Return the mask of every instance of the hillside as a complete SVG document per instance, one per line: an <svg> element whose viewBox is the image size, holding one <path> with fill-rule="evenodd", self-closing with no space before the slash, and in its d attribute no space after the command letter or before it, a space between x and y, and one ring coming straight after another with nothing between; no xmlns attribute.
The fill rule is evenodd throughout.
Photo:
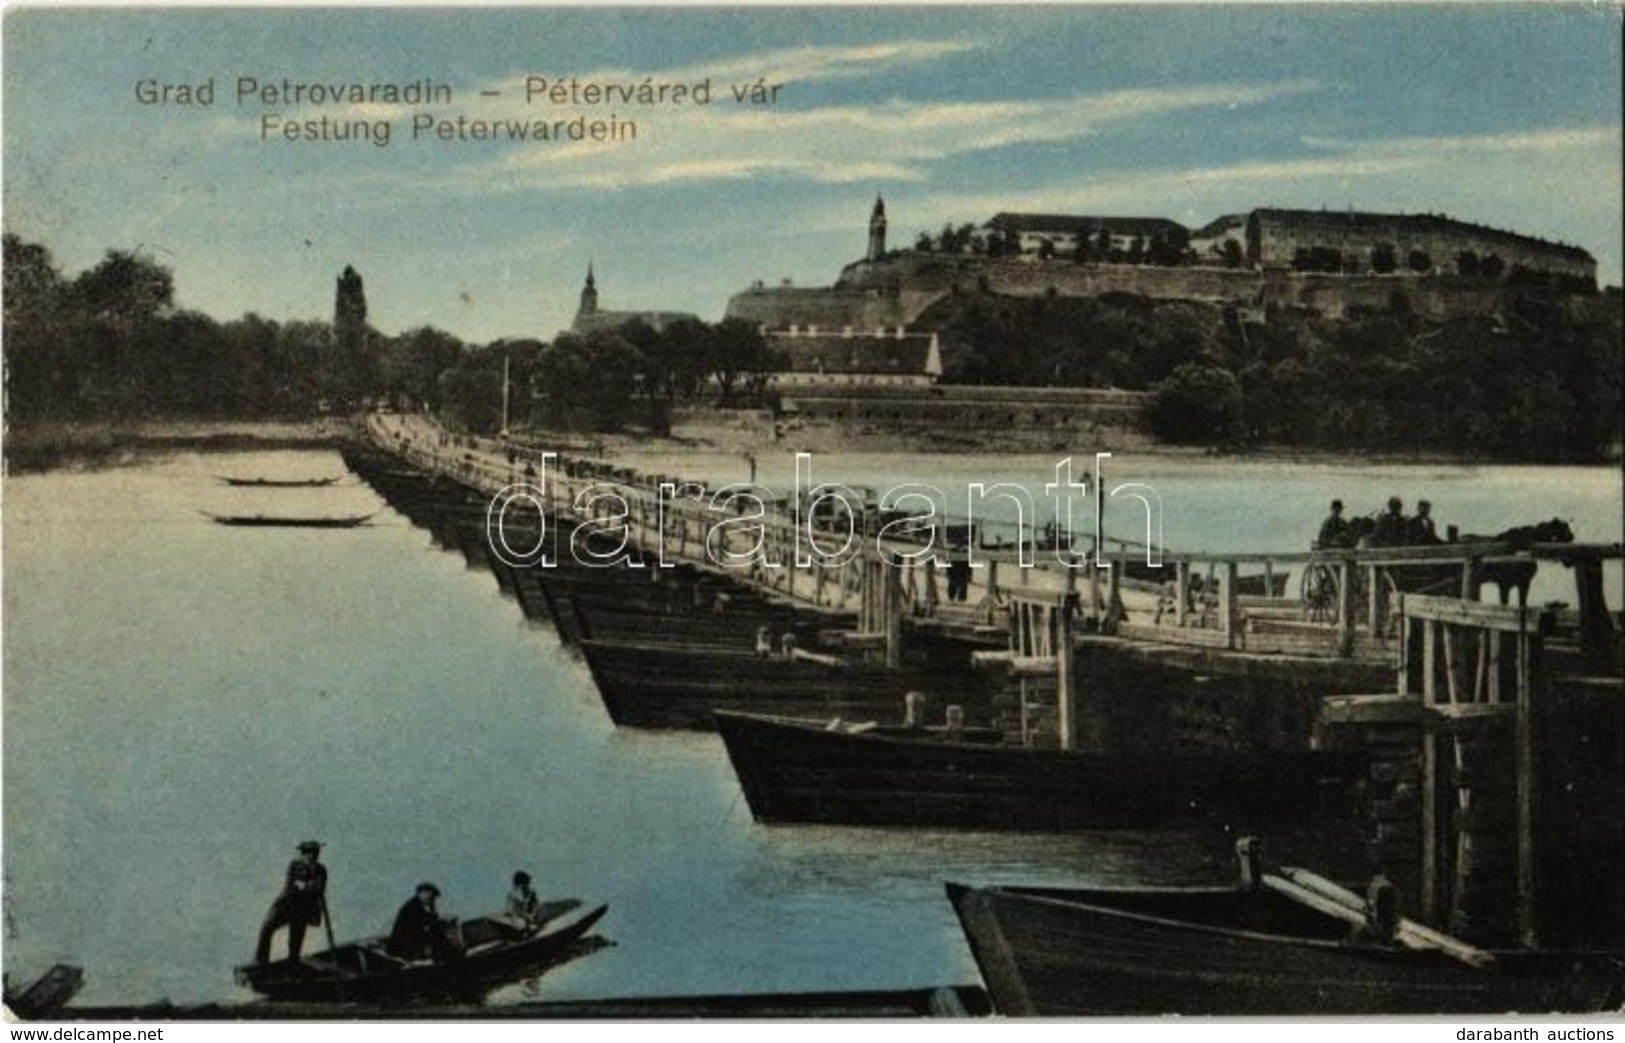
<svg viewBox="0 0 1625 1043"><path fill-rule="evenodd" d="M1505 287L1479 313L1438 318L1416 313L1403 293L1394 295L1385 308L1350 308L1334 316L1303 308L1241 308L1197 301L1157 300L1131 294L1021 298L985 292L952 292L918 315L916 325L943 331L945 382L994 385L1105 387L1151 391L1151 430L1166 441L1224 446L1283 445L1302 448L1479 456L1502 459L1589 460L1615 454L1622 440L1621 347L1625 324L1620 291L1570 297L1541 289Z"/></svg>

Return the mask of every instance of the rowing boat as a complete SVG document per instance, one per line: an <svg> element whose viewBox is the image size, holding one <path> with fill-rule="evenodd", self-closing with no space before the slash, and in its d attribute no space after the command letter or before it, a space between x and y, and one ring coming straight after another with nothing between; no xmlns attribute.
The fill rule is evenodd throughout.
<svg viewBox="0 0 1625 1043"><path fill-rule="evenodd" d="M256 515L220 515L205 511L199 512L219 524L231 526L264 527L347 528L357 527L369 521L375 514L340 516L278 516Z"/></svg>
<svg viewBox="0 0 1625 1043"><path fill-rule="evenodd" d="M1597 952L1492 950L1489 964L1475 967L1442 951L1409 949L1351 938L1349 922L1268 889L1238 887L1124 888L969 887L949 882L948 893L997 1010L1006 1016L1181 1015L1387 1015L1581 1012L1617 1009L1625 996L1625 967L1616 956Z"/></svg>
<svg viewBox="0 0 1625 1043"><path fill-rule="evenodd" d="M315 478L281 479L259 477L249 478L229 476L218 476L221 481L228 485L240 487L292 488L331 486L338 481L338 476Z"/></svg>
<svg viewBox="0 0 1625 1043"><path fill-rule="evenodd" d="M560 915L581 905L572 900L544 904L542 921L535 931L517 925L503 916L484 916L459 923L454 933L462 955L451 961L404 960L387 952L387 936L348 943L305 957L237 967L237 981L270 999L301 1002L400 1001L443 998L473 999L502 984L533 975L609 944L602 939L587 934L608 910L603 904L581 916L553 926Z"/></svg>
<svg viewBox="0 0 1625 1043"><path fill-rule="evenodd" d="M717 710L712 713L747 801L757 821L1065 832L1079 830L1213 824L1241 830L1341 821L1348 816L1354 782L1363 774L1364 758L1351 754L1303 750L1241 751L1162 748L1103 752L1030 747L1004 743L995 729L910 728L873 724L848 713L843 724Z"/></svg>

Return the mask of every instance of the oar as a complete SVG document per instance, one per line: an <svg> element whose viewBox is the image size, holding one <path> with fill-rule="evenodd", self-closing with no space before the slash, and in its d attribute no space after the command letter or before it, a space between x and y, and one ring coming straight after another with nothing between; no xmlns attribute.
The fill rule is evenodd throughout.
<svg viewBox="0 0 1625 1043"><path fill-rule="evenodd" d="M1260 865L1261 846L1255 838L1243 837L1236 844L1244 887L1264 887L1307 907L1360 928L1370 927L1373 918L1367 901L1358 895L1323 877L1301 868L1282 867L1279 875L1262 871ZM1393 942L1412 950L1440 952L1477 969L1487 969L1495 964L1494 954L1403 917L1396 917L1392 937Z"/></svg>
<svg viewBox="0 0 1625 1043"><path fill-rule="evenodd" d="M1406 918L1399 917L1394 938L1400 944L1415 950L1437 950L1476 968L1487 968L1493 966L1495 959L1493 953L1471 945L1454 937ZM1353 892L1309 870L1296 867L1282 867L1280 871L1291 882L1316 895L1330 900L1346 908L1359 911L1363 918L1367 903Z"/></svg>
<svg viewBox="0 0 1625 1043"><path fill-rule="evenodd" d="M331 917L324 893L321 897L321 910L323 922L325 926L329 949L329 954L335 975L342 976L339 966L334 931Z"/></svg>

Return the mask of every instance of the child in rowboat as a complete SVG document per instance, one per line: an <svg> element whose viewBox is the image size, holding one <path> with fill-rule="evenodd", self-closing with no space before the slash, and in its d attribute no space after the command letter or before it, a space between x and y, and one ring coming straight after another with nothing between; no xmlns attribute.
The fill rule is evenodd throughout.
<svg viewBox="0 0 1625 1043"><path fill-rule="evenodd" d="M513 887L508 896L506 907L506 917L517 925L533 931L540 923L541 905L539 897L531 887L531 876L522 870L515 873L512 880Z"/></svg>

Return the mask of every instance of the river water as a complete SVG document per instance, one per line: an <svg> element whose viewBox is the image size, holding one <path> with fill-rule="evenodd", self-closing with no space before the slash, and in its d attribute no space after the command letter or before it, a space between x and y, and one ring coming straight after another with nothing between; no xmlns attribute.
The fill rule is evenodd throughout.
<svg viewBox="0 0 1625 1043"><path fill-rule="evenodd" d="M494 995L491 1002L610 995L902 987L977 981L941 881L1182 882L1222 878L1231 871L1224 837L1125 833L1056 837L756 826L752 821L715 735L616 731L605 716L588 674L545 626L528 625L489 575L440 548L351 477L328 489L261 490L224 487L216 474L302 476L344 473L335 453L285 452L154 456L127 468L8 477L4 491L4 797L5 971L21 982L61 959L86 968L82 1003L246 1001L230 970L251 954L257 926L300 839L324 841L333 915L340 938L380 932L420 878L440 884L443 913L474 915L499 905L513 870L529 869L544 897L571 895L611 905L601 930L616 946ZM1333 495L1363 513L1393 494L1431 497L1440 521L1481 533L1559 515L1585 540L1621 539L1621 476L1611 468L1336 467L1119 457L1107 462L1108 483L1147 482L1163 496L1166 544L1196 550L1281 550L1305 547ZM1054 458L963 459L857 455L814 459L815 477L883 488L906 478L940 484L952 500L968 482L1052 481ZM218 527L198 513L378 513L368 526L348 531ZM1543 569L1534 598L1573 600L1562 569ZM760 461L763 483L792 484L791 462ZM1609 601L1619 606L1620 576L1609 572Z"/></svg>

